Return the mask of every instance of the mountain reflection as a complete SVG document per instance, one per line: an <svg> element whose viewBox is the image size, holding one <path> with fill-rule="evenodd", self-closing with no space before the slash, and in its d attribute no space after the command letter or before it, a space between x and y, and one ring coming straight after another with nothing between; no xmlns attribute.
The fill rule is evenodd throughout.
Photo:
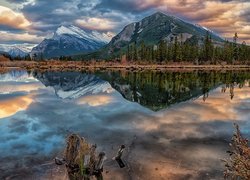
<svg viewBox="0 0 250 180"><path fill-rule="evenodd" d="M87 72L82 73L78 72L47 72L43 73L35 72L33 73L34 77L41 81L45 86L53 86L58 97L65 98L78 98L85 95L94 94L102 92L111 92L112 88L116 90L126 99L130 101L139 103L143 106L155 111L163 109L173 104L189 100L189 99L196 98L202 95L205 102L209 95L209 91L221 85L222 85L221 92L226 92L227 88L230 93L230 98L233 99L235 87L242 88L250 77L250 73L246 71L236 72L238 71L228 71L224 72L210 71L175 72L164 72L144 71L140 72L122 71L118 71L106 72L98 71L93 73Z"/></svg>
<svg viewBox="0 0 250 180"><path fill-rule="evenodd" d="M54 88L57 96L64 99L75 99L85 95L94 94L105 92L109 93L113 90L109 83L92 74L76 72L47 72L43 73L37 72L33 72L32 75L37 79L43 83L46 87L49 86Z"/></svg>

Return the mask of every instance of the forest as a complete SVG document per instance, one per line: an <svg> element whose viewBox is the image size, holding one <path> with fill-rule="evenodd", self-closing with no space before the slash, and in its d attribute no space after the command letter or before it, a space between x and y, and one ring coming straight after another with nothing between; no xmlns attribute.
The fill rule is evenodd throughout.
<svg viewBox="0 0 250 180"><path fill-rule="evenodd" d="M177 37L174 38L173 42L166 42L163 40L160 41L158 45L145 45L144 41L141 41L139 44L135 42L127 46L126 55L126 60L131 61L142 61L159 63L174 62L188 62L196 64L220 64L221 62L225 62L228 64L248 64L250 61L250 47L243 41L240 45L238 42L238 36L236 32L233 38L233 42L225 40L224 43L219 44L212 41L211 35L207 32L206 36L202 44L196 43L189 43L178 41Z"/></svg>

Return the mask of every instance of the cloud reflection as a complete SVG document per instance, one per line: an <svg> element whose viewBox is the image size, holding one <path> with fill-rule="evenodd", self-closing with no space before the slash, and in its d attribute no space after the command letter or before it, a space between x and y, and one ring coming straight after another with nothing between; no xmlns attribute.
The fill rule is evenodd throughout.
<svg viewBox="0 0 250 180"><path fill-rule="evenodd" d="M0 100L0 118L5 118L13 115L20 111L26 110L32 102L32 97L28 96L22 96L9 98L4 100Z"/></svg>
<svg viewBox="0 0 250 180"><path fill-rule="evenodd" d="M0 94L8 94L18 92L25 92L29 93L31 91L38 90L38 89L43 87L44 86L40 83L37 82L33 83L1 83L0 90Z"/></svg>
<svg viewBox="0 0 250 180"><path fill-rule="evenodd" d="M97 106L106 105L112 102L113 101L115 100L109 95L89 95L91 96L86 96L82 97L77 100L77 104L81 105L82 104L87 104L91 106Z"/></svg>

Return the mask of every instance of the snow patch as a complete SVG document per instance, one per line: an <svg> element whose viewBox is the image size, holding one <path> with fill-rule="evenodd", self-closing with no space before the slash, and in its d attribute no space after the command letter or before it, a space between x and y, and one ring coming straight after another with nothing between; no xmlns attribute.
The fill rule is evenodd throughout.
<svg viewBox="0 0 250 180"><path fill-rule="evenodd" d="M56 31L54 35L55 37L58 36L67 34L72 35L76 37L85 39L92 42L93 41L107 43L110 41L111 37L104 33L100 33L96 31L91 31L88 33L82 29L81 29L78 27L72 25L67 27L65 26L60 26Z"/></svg>
<svg viewBox="0 0 250 180"><path fill-rule="evenodd" d="M140 33L144 30L143 29L144 28L139 29L138 33Z"/></svg>
<svg viewBox="0 0 250 180"><path fill-rule="evenodd" d="M89 83L88 85L81 87L78 88L73 90L68 91L64 91L61 89L57 90L56 93L58 96L59 97L63 99L76 99L82 96L86 95L95 94L106 93L110 93L114 91L114 90L108 82L104 82L96 84L94 81L93 83Z"/></svg>

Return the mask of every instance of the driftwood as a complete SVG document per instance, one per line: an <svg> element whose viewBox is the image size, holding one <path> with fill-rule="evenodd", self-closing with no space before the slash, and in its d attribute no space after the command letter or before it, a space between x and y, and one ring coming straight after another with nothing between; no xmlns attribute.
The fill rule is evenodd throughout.
<svg viewBox="0 0 250 180"><path fill-rule="evenodd" d="M96 145L92 145L92 146L83 138L76 134L72 134L67 137L67 143L63 159L57 158L55 158L55 163L58 165L65 165L67 170L68 176L70 180L89 180L91 176L95 176L97 180L102 179L103 164L106 157L104 152L99 153L98 157L96 154Z"/></svg>
<svg viewBox="0 0 250 180"><path fill-rule="evenodd" d="M125 145L121 145L115 157L114 158L117 162L120 168L124 168L125 166L125 165L121 158L123 153L125 149Z"/></svg>

